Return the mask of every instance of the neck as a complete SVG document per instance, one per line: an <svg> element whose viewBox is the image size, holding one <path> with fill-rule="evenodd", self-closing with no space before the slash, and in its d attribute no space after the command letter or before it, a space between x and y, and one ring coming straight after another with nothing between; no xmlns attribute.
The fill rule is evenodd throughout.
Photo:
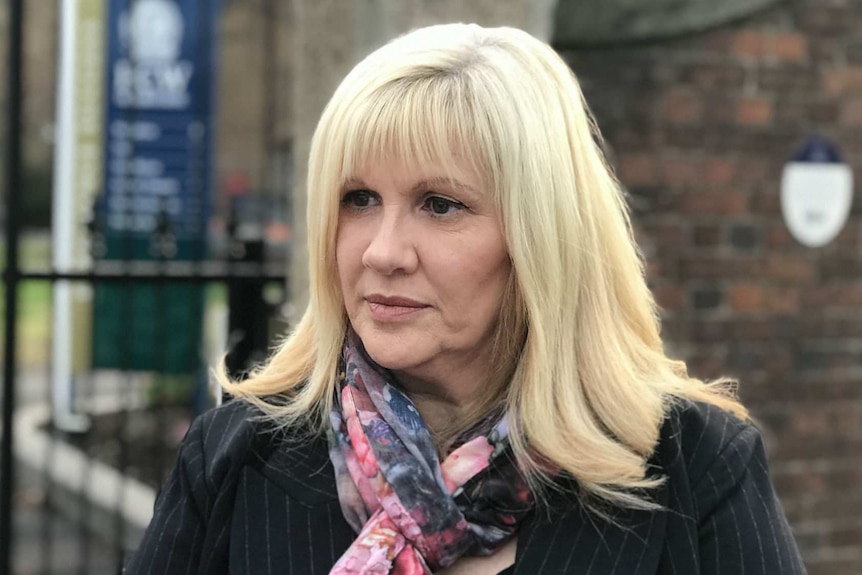
<svg viewBox="0 0 862 575"><path fill-rule="evenodd" d="M400 386L417 408L441 455L447 454L450 443L456 439L457 435L471 425L489 409L487 390L496 383L488 380L487 371L484 378L455 378L447 380L446 385L401 373L395 374Z"/></svg>
<svg viewBox="0 0 862 575"><path fill-rule="evenodd" d="M421 406L427 406L432 412L436 407L445 412L443 420L451 424L453 417L469 412L484 397L492 382L493 362L491 345L487 345L469 352L442 352L427 361L403 370L391 370L403 390L414 402L425 420L426 426L432 426ZM434 415L429 412L429 417L433 419Z"/></svg>
<svg viewBox="0 0 862 575"><path fill-rule="evenodd" d="M469 394L465 388L454 388L407 375L399 372L396 376L402 389L415 405L421 415L426 426L433 435L442 434L454 426L458 426L469 409L477 400L475 391Z"/></svg>

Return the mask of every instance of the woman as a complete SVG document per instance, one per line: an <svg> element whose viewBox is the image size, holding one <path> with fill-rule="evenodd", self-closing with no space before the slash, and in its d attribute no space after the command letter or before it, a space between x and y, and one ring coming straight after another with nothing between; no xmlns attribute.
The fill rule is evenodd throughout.
<svg viewBox="0 0 862 575"><path fill-rule="evenodd" d="M760 438L724 381L707 384L687 376L683 365L664 356L656 310L633 239L623 196L604 159L581 92L567 65L546 45L519 30L459 24L424 28L398 39L369 56L346 77L324 111L311 145L308 215L311 298L304 317L267 364L242 383L222 382L237 399L197 419L187 435L176 469L159 497L153 521L129 570L133 573L389 573L754 574L805 573L796 546L770 482Z"/></svg>

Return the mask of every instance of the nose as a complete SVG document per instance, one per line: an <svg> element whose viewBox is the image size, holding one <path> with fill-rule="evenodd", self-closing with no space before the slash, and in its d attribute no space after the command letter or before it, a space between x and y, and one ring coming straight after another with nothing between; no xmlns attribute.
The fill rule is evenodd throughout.
<svg viewBox="0 0 862 575"><path fill-rule="evenodd" d="M376 272L387 276L399 273L413 273L418 265L418 256L413 236L405 216L394 211L382 215L368 245L363 254L362 261L364 266Z"/></svg>

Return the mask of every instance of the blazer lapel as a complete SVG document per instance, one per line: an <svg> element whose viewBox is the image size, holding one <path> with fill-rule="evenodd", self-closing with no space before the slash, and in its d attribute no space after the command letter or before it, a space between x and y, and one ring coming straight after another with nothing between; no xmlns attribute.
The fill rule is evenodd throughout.
<svg viewBox="0 0 862 575"><path fill-rule="evenodd" d="M536 510L519 531L514 575L656 575L666 535L669 488L666 482L653 493L653 500L662 510L649 512L627 510L615 512L610 522L586 511L577 502L575 496L551 496L546 511ZM283 440L274 442L256 454L257 468L261 474L303 504L312 507L337 500L338 495L325 439L297 443Z"/></svg>
<svg viewBox="0 0 862 575"><path fill-rule="evenodd" d="M653 501L661 506L662 510L649 512L628 510L615 512L612 523L587 512L570 498L564 503L558 501L552 502L552 512L537 511L534 517L520 532L515 567L515 575L548 575L553 574L588 575L656 575L665 535L668 494L668 488L665 483L653 495Z"/></svg>
<svg viewBox="0 0 862 575"><path fill-rule="evenodd" d="M302 504L311 506L336 500L338 496L334 473L328 454L328 448L325 438L315 438L299 442L275 434L265 449L259 450L255 467L265 477Z"/></svg>

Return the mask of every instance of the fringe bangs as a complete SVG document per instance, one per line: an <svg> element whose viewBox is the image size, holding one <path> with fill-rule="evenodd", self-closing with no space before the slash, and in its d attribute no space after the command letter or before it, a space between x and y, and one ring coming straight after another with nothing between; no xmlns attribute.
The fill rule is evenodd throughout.
<svg viewBox="0 0 862 575"><path fill-rule="evenodd" d="M488 177L488 162L480 154L489 147L476 139L478 135L487 132L478 125L476 114L465 94L464 79L452 76L443 76L398 81L383 85L361 100L355 101L340 121L348 127L341 132L345 136L333 145L343 153L339 180L346 182L370 166L378 166L388 163L412 166L434 166L443 170L442 176L457 177L456 158L474 170L492 190Z"/></svg>

